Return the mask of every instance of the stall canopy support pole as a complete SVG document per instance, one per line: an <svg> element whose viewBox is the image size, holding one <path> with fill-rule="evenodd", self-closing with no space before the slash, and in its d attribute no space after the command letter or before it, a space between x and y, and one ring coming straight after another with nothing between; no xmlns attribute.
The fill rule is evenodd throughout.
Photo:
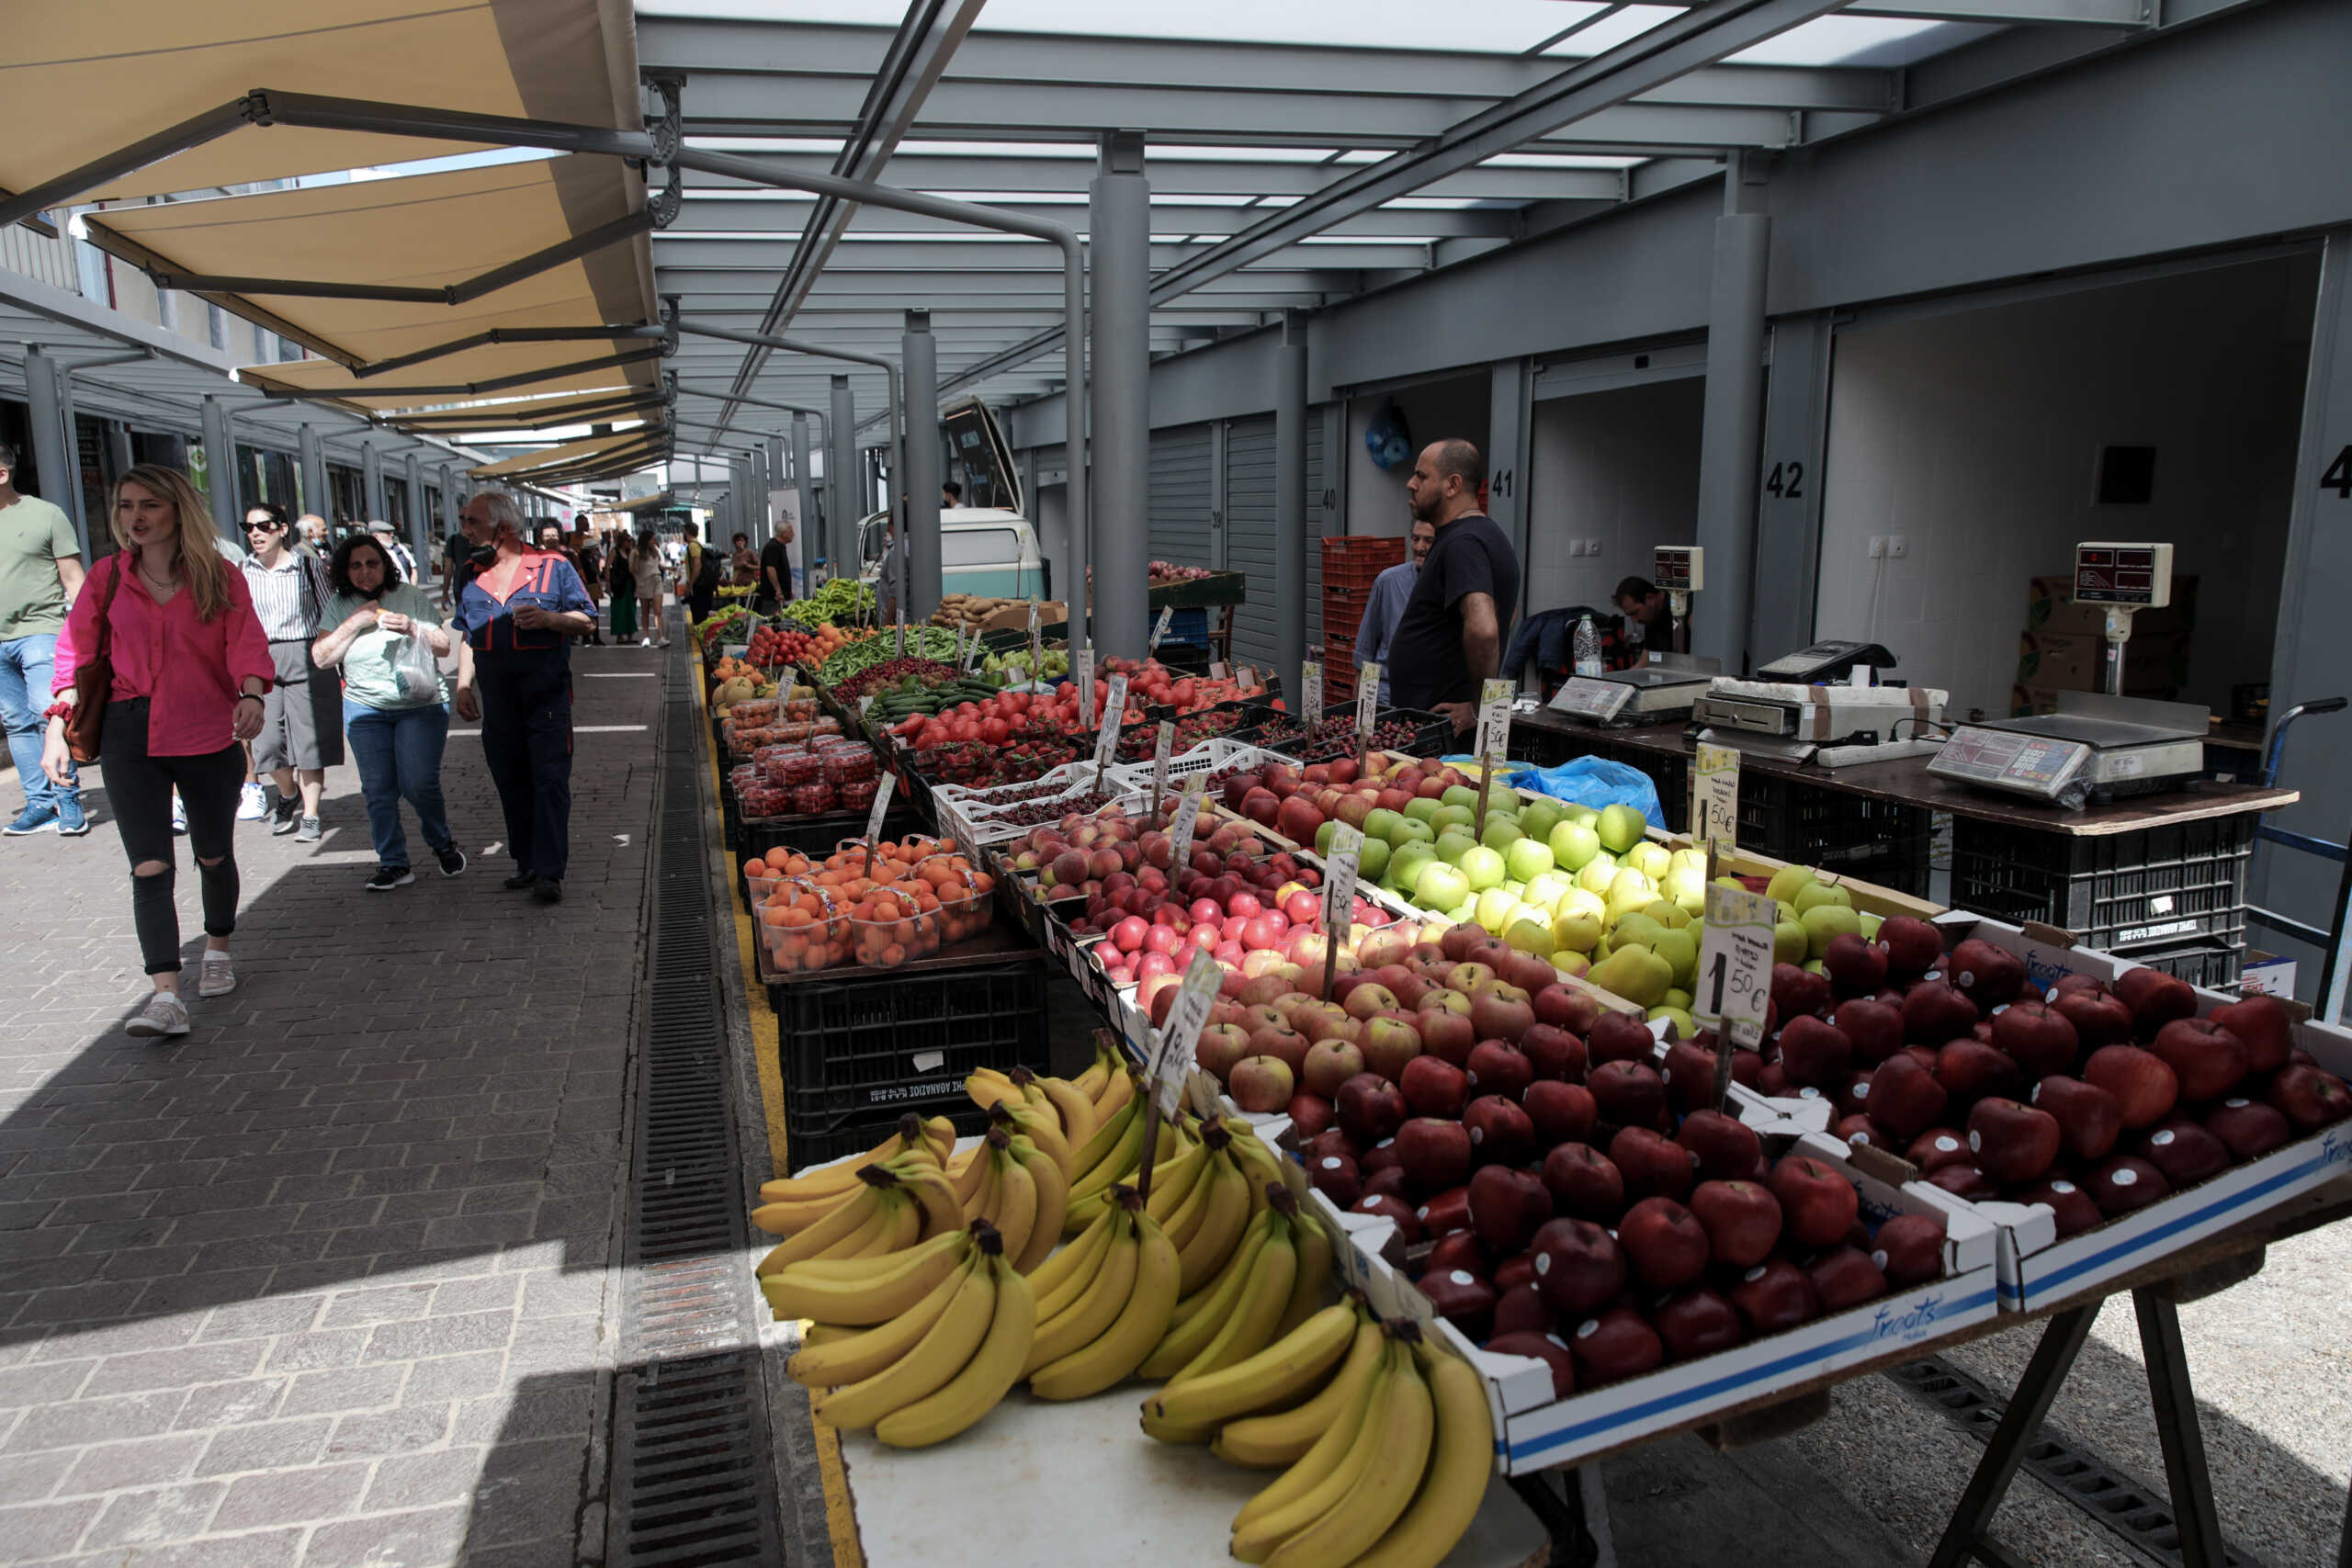
<svg viewBox="0 0 2352 1568"><path fill-rule="evenodd" d="M1762 185L1752 181L1745 156L1726 168L1726 210L1715 222L1696 540L1707 551L1710 582L1721 591L1708 595L1690 641L1693 653L1720 659L1726 673L1750 669L1749 649L1762 407L1767 267L1770 218L1749 208L1761 201Z"/></svg>
<svg viewBox="0 0 2352 1568"><path fill-rule="evenodd" d="M39 493L61 507L74 523L85 562L93 561L91 535L75 496L79 489L66 436L58 377L54 362L42 348L34 345L26 351L26 378L34 463L39 479Z"/></svg>
<svg viewBox="0 0 2352 1568"><path fill-rule="evenodd" d="M217 395L205 395L200 409L201 431L215 530L222 538L242 546L243 509L238 506L233 477L234 462L226 411Z"/></svg>
<svg viewBox="0 0 2352 1568"><path fill-rule="evenodd" d="M1143 659L1148 639L1148 527L1150 215L1141 131L1109 131L1101 138L1097 175L1090 186L1090 241L1094 284L1092 325L1096 537L1092 594L1096 639L1101 653ZM1075 648L1076 624L1086 584L1069 584ZM1073 461L1072 491L1080 482Z"/></svg>
<svg viewBox="0 0 2352 1568"><path fill-rule="evenodd" d="M406 456L404 464L405 513L411 552L420 575L429 558L429 523L425 515L423 466L420 454L413 449Z"/></svg>
<svg viewBox="0 0 2352 1568"><path fill-rule="evenodd" d="M1990 1543L1984 1533L2024 1459L2027 1447L2042 1424L2098 1314L2098 1302L2059 1314L2051 1320L1930 1560L1928 1568L1961 1568Z"/></svg>
<svg viewBox="0 0 2352 1568"><path fill-rule="evenodd" d="M815 560L820 537L816 532L815 491L811 466L811 445L808 415L795 412L792 422L793 472L798 512L796 526L797 558L804 563ZM785 584L788 592L795 585Z"/></svg>
<svg viewBox="0 0 2352 1568"><path fill-rule="evenodd" d="M108 458L108 483L128 472L133 462L128 426L119 421L107 420L103 423L104 436Z"/></svg>
<svg viewBox="0 0 2352 1568"><path fill-rule="evenodd" d="M77 414L72 386L73 367L52 360L53 382L63 441L64 465L60 504L65 507L85 542L95 535L111 543L110 519L100 517L94 520L90 516L81 464Z"/></svg>
<svg viewBox="0 0 2352 1568"><path fill-rule="evenodd" d="M1302 664L1307 658L1307 510L1306 506L1307 392L1307 320L1304 311L1286 311L1276 354L1274 400L1275 603L1277 625L1277 668L1286 692L1298 693Z"/></svg>
<svg viewBox="0 0 2352 1568"><path fill-rule="evenodd" d="M462 504L458 492L459 483L456 469L445 464L441 470L441 489L444 537L458 532L458 516Z"/></svg>
<svg viewBox="0 0 2352 1568"><path fill-rule="evenodd" d="M896 480L903 499L898 512L904 520L909 547L902 558L907 578L903 599L910 621L929 622L944 593L944 549L940 521L941 458L937 413L937 341L931 330L929 310L907 310L900 358L904 368L907 431L902 471Z"/></svg>
<svg viewBox="0 0 2352 1568"><path fill-rule="evenodd" d="M332 498L328 491L323 454L320 437L313 426L306 423L298 429L298 452L300 485L300 513L333 520Z"/></svg>
<svg viewBox="0 0 2352 1568"><path fill-rule="evenodd" d="M829 576L854 580L862 574L862 564L856 553L859 523L854 404L849 378L836 375L831 378L831 447L827 455L826 495Z"/></svg>
<svg viewBox="0 0 2352 1568"><path fill-rule="evenodd" d="M363 502L367 515L362 521L372 524L388 518L380 444L373 439L362 442Z"/></svg>
<svg viewBox="0 0 2352 1568"><path fill-rule="evenodd" d="M786 472L784 437L779 434L767 436L763 444L766 468L766 488L759 498L761 547L777 534L773 500L775 493L785 486Z"/></svg>

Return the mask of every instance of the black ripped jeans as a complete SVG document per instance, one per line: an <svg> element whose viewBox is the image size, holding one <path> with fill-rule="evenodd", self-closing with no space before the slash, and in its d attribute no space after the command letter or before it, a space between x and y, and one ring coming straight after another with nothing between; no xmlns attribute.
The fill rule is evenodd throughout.
<svg viewBox="0 0 2352 1568"><path fill-rule="evenodd" d="M148 699L116 699L107 705L99 750L105 792L132 872L132 913L146 974L176 974L182 967L179 922L175 900L175 863L171 800L175 785L186 811L188 837L200 878L205 929L209 936L225 937L232 933L241 886L232 851L235 816L244 767L242 750L234 741L215 753L153 758L148 752ZM161 874L141 876L136 868L154 861L167 867Z"/></svg>

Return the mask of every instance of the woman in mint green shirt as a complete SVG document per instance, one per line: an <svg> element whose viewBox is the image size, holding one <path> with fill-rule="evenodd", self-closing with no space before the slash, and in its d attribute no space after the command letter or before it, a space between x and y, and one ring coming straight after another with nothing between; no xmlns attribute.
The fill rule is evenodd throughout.
<svg viewBox="0 0 2352 1568"><path fill-rule="evenodd" d="M398 567L371 535L352 535L335 550L328 574L332 592L311 654L320 665L343 669L345 728L361 782L379 864L366 886L369 891L388 891L413 881L400 811L401 800L408 801L446 877L460 874L468 863L448 829L439 776L448 728L447 686L434 662L455 646L434 603L419 587L401 581Z"/></svg>

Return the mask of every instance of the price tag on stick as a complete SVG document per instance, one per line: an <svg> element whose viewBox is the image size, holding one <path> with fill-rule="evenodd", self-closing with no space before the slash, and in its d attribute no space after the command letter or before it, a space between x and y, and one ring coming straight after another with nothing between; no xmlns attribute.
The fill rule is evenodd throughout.
<svg viewBox="0 0 2352 1568"><path fill-rule="evenodd" d="M1158 725L1154 753L1151 796L1151 809L1155 812L1161 808L1166 791L1169 762L1172 749L1174 724L1170 721L1162 720Z"/></svg>
<svg viewBox="0 0 2352 1568"><path fill-rule="evenodd" d="M1188 868L1193 850L1194 828L1204 803L1207 773L1192 773L1186 780L1183 793L1170 825L1170 862L1172 872L1179 876Z"/></svg>
<svg viewBox="0 0 2352 1568"><path fill-rule="evenodd" d="M1077 649L1074 661L1074 675L1079 693L1080 728L1091 728L1095 722L1094 670L1094 654L1091 641Z"/></svg>
<svg viewBox="0 0 2352 1568"><path fill-rule="evenodd" d="M895 773L886 770L880 773L874 801L870 809L865 837L866 852L865 874L870 876L876 843L889 807L896 782Z"/></svg>
<svg viewBox="0 0 2352 1568"><path fill-rule="evenodd" d="M1309 660L1302 664L1301 715L1310 729L1321 719L1323 709L1323 684L1322 667L1319 662Z"/></svg>
<svg viewBox="0 0 2352 1568"><path fill-rule="evenodd" d="M1326 950L1323 972L1322 1000L1329 1000L1342 944L1351 932L1354 895L1359 879L1361 851L1365 838L1360 829L1342 823L1334 830L1325 860L1325 883L1323 892L1323 921L1325 930Z"/></svg>
<svg viewBox="0 0 2352 1568"><path fill-rule="evenodd" d="M955 662L958 669L966 667L967 636L969 628L968 623L959 623Z"/></svg>
<svg viewBox="0 0 2352 1568"><path fill-rule="evenodd" d="M1179 1106L1186 1077L1193 1065L1198 1038L1220 989L1223 971L1205 949L1196 949L1156 1041L1148 1065L1152 1099L1162 1116L1172 1116Z"/></svg>
<svg viewBox="0 0 2352 1568"><path fill-rule="evenodd" d="M1042 685L1044 678L1043 671L1038 603L1034 600L1028 603L1027 626L1030 657L1028 672L1031 682L1035 685Z"/></svg>
<svg viewBox="0 0 2352 1568"><path fill-rule="evenodd" d="M1476 732L1476 755L1481 770L1476 812L1476 832L1483 842L1488 794L1494 776L1507 758L1513 685L1508 679L1488 679L1483 683Z"/></svg>
<svg viewBox="0 0 2352 1568"><path fill-rule="evenodd" d="M895 654L902 659L906 652L906 625L903 606L897 612Z"/></svg>
<svg viewBox="0 0 2352 1568"><path fill-rule="evenodd" d="M1128 677L1121 673L1111 678L1094 751L1095 788L1101 789L1105 770L1115 750L1127 690Z"/></svg>
<svg viewBox="0 0 2352 1568"><path fill-rule="evenodd" d="M1691 795L1690 818L1692 840L1715 849L1736 848L1740 773L1742 754L1736 748L1702 744L1698 744L1690 778Z"/></svg>
<svg viewBox="0 0 2352 1568"><path fill-rule="evenodd" d="M1171 623L1173 606L1162 606L1148 641L1148 652L1155 655Z"/></svg>
<svg viewBox="0 0 2352 1568"><path fill-rule="evenodd" d="M1706 890L1706 931L1700 956L1692 1012L1695 1020L1719 1035L1715 1103L1721 1105L1727 1091L1732 1049L1760 1050L1773 964L1776 902L1767 895L1710 884Z"/></svg>
<svg viewBox="0 0 2352 1568"><path fill-rule="evenodd" d="M1359 669L1358 677L1360 682L1356 701L1356 724L1360 761L1364 771L1369 772L1371 765L1372 738L1375 726L1378 690L1384 668L1378 661L1367 661Z"/></svg>

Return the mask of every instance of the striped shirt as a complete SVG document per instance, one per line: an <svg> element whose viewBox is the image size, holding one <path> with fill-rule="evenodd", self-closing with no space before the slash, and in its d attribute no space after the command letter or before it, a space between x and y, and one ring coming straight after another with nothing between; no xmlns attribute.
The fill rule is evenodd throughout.
<svg viewBox="0 0 2352 1568"><path fill-rule="evenodd" d="M322 569L317 563L290 551L281 554L278 566L267 569L251 558L241 566L252 595L254 612L267 639L272 642L315 638L319 632L319 614L325 596Z"/></svg>

